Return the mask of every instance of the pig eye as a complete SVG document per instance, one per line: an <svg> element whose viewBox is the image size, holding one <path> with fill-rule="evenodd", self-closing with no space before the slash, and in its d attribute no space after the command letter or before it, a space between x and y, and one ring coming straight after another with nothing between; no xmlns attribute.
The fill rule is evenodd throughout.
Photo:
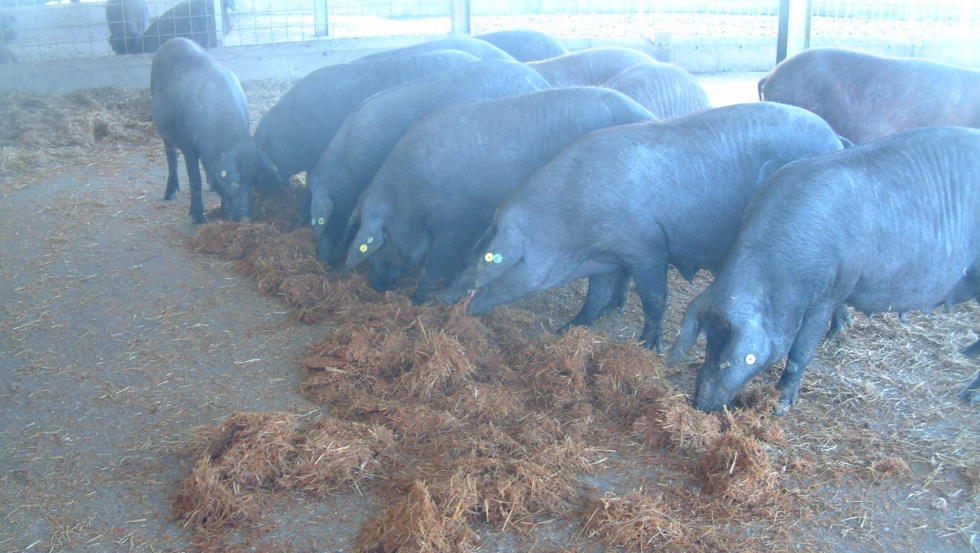
<svg viewBox="0 0 980 553"><path fill-rule="evenodd" d="M746 355L745 360L745 364L750 365L750 366L755 364L756 360L756 355L750 353Z"/></svg>

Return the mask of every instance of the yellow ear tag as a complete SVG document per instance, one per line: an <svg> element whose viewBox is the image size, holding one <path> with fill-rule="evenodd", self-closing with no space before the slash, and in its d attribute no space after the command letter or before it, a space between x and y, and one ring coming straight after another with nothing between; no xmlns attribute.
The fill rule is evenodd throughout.
<svg viewBox="0 0 980 553"><path fill-rule="evenodd" d="M756 361L756 357L755 355L750 353L746 355L745 359L745 363L748 365L754 365Z"/></svg>
<svg viewBox="0 0 980 553"><path fill-rule="evenodd" d="M324 225L325 223L325 218L321 217L318 220L318 224L320 225Z"/></svg>
<svg viewBox="0 0 980 553"><path fill-rule="evenodd" d="M493 262L494 256L495 255L491 252L487 252L484 257L485 262L489 263Z"/></svg>
<svg viewBox="0 0 980 553"><path fill-rule="evenodd" d="M223 170L222 170L220 174L221 177L224 178L227 176L227 172Z"/></svg>
<svg viewBox="0 0 980 553"><path fill-rule="evenodd" d="M359 247L359 251L362 253L366 252L368 249L368 248L367 244L361 244Z"/></svg>

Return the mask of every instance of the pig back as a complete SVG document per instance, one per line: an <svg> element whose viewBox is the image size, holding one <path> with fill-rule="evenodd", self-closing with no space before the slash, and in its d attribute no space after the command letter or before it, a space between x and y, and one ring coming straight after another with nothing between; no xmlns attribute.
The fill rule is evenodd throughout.
<svg viewBox="0 0 980 553"><path fill-rule="evenodd" d="M957 127L927 127L908 130L834 155L796 162L783 168L764 184L747 209L736 244L746 257L761 256L784 260L779 265L803 278L787 276L786 280L806 281L831 301L846 302L867 313L933 308L950 300L963 301L964 287L976 294L980 254L980 235L976 226L980 213L980 131Z"/></svg>

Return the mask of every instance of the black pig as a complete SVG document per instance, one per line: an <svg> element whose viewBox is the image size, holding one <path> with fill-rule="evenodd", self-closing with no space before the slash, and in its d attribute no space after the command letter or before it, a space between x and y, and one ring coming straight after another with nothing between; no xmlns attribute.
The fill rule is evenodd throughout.
<svg viewBox="0 0 980 553"><path fill-rule="evenodd" d="M556 40L548 34L538 31L523 29L515 29L513 30L505 30L475 35L473 38L489 42L514 57L517 61L526 62L538 61L553 58L569 52Z"/></svg>
<svg viewBox="0 0 980 553"><path fill-rule="evenodd" d="M178 4L152 21L141 36L139 42L128 53L154 53L166 42L177 37L189 38L205 48L217 47L217 37L214 5L211 0L187 0ZM235 9L233 0L222 0L222 30L225 35L231 30L231 12Z"/></svg>
<svg viewBox="0 0 980 553"><path fill-rule="evenodd" d="M694 406L707 412L723 409L746 382L785 357L786 366L776 387L781 393L778 413L784 413L797 399L802 374L810 362L834 311L846 304L870 315L890 311L900 313L958 303L977 297L980 280L980 131L955 127L934 127L909 130L828 156L798 161L781 169L762 185L747 209L732 248L710 287L689 304L677 339L668 356L671 366L680 362L701 331L707 336L707 353L696 382ZM980 402L980 377L962 395L973 403Z"/></svg>
<svg viewBox="0 0 980 553"><path fill-rule="evenodd" d="M342 263L348 246L342 240L349 219L362 192L400 138L418 121L441 108L454 104L526 93L549 87L548 83L536 72L518 61L490 60L474 62L401 84L371 97L355 109L340 128L307 179L311 197L311 219L317 245L318 257L332 265Z"/></svg>
<svg viewBox="0 0 980 553"><path fill-rule="evenodd" d="M629 68L637 65L657 62L654 58L640 51L621 47L600 47L570 53L549 59L527 63L554 86L600 85Z"/></svg>
<svg viewBox="0 0 980 553"><path fill-rule="evenodd" d="M887 57L843 49L818 48L805 51L781 62L759 85L760 99L803 107L821 116L842 136L859 144L906 129L924 126L950 125L980 127L980 71L967 69L929 60Z"/></svg>
<svg viewBox="0 0 980 553"><path fill-rule="evenodd" d="M643 305L645 322L641 337L647 346L661 350L663 312L666 307L668 264L674 265L689 281L700 268L716 270L732 242L743 209L760 183L780 166L799 158L841 150L842 144L830 127L816 115L795 107L754 102L713 109L665 121L619 127L593 132L570 146L509 197L498 210L476 267L475 292L467 310L474 315L484 314L499 304L515 301L586 276L591 277L585 306L570 324L586 325L624 303L632 276Z"/></svg>
<svg viewBox="0 0 980 553"><path fill-rule="evenodd" d="M670 64L654 62L640 65L627 69L601 85L616 90L629 96L648 109L657 119L666 119L707 109L711 107L710 99L701 85L694 76L682 69Z"/></svg>
<svg viewBox="0 0 980 553"><path fill-rule="evenodd" d="M414 79L477 60L475 56L456 50L435 50L408 54L388 58L384 57L328 66L315 71L302 79L285 94L278 101L263 117L255 133L255 138L260 147L270 158L285 178L303 171L311 171L350 112L367 98L383 90Z"/></svg>
<svg viewBox="0 0 980 553"><path fill-rule="evenodd" d="M179 187L177 172L177 148L181 150L185 159L191 191L190 215L195 224L207 222L202 203L202 183L198 163L203 165L210 184L220 194L222 210L232 220L238 221L251 215L252 187L256 185L265 187L278 184L281 180L269 161L256 146L250 134L250 115L244 94L236 76L216 63L198 44L188 39L178 38L167 42L153 57L151 71L152 117L154 125L164 142L168 165L167 185L164 200L173 200Z"/></svg>
<svg viewBox="0 0 980 553"><path fill-rule="evenodd" d="M525 182L538 169L577 138L595 129L654 119L648 111L627 96L608 89L593 87L550 88L518 96L454 105L438 111L413 127L398 143L366 189L351 220L351 229L359 227L350 247L348 264L351 268L369 257L371 264L370 282L375 289L383 290L424 260L422 275L411 300L417 304L426 303L441 281L451 281L462 268L475 242L490 223L495 209L511 190Z"/></svg>
<svg viewBox="0 0 980 553"><path fill-rule="evenodd" d="M481 60L501 59L515 61L512 56L496 46L488 42L465 36L453 36L445 38L437 39L423 42L404 47L385 50L364 56L355 61L387 59L408 54L414 54L436 50L456 50L470 54Z"/></svg>
<svg viewBox="0 0 980 553"><path fill-rule="evenodd" d="M149 23L149 9L146 0L107 0L105 7L106 19L110 34L109 39L110 46L115 54L126 54L138 51L141 34L145 31Z"/></svg>

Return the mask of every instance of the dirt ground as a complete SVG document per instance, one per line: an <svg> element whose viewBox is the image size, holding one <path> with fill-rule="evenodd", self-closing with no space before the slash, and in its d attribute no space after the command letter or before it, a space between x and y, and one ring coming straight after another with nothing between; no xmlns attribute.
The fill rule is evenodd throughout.
<svg viewBox="0 0 980 553"><path fill-rule="evenodd" d="M43 164L24 172L5 144L0 167L8 175L0 180L0 444L0 551L354 551L366 521L391 507L392 498L370 484L319 494L292 493L261 505L262 523L208 534L175 514L172 503L201 457L193 428L219 425L234 413L288 413L308 422L337 416L330 407L310 400L305 359L337 329L331 322L298 323L296 311L279 298L261 294L257 282L239 273L232 262L188 248L198 230L190 223L186 190L173 202L161 201L167 167L160 145L144 124L144 138L127 141L96 140L69 157L53 148ZM914 314L907 326L891 315L870 320L855 314L855 327L822 345L805 378L799 403L784 419L764 418L765 450L775 491L792 499L792 510L733 497L726 511L688 513L713 531L690 550L733 551L747 542L759 551L980 552L980 427L976 411L955 397L974 377L977 365L956 352L976 339L977 307L965 304L948 313ZM697 457L670 446L644 447L625 433L605 438L603 451L576 481L582 502L605 501L606 512L630 505L624 500L679 488L690 497L710 494L710 489L663 465L665 448L680 467L696 465ZM537 519L525 533L480 520L469 521L481 551L555 551L656 550L654 539L618 543L605 537L578 508ZM581 300L581 288L573 285L525 302L538 329L553 330L575 313ZM716 105L754 100L758 73L699 76ZM686 301L707 282L703 274L692 286L674 277L664 339L670 344ZM622 315L601 320L597 328L622 342L635 338L642 318L635 298ZM697 348L679 368L664 372L662 385L690 394L700 355ZM274 99L266 89L246 87L251 102L268 106ZM645 529L651 514L641 509L627 523ZM95 134L113 136L115 126L94 124ZM21 98L18 109L27 110L35 100ZM464 550L461 541L445 550Z"/></svg>

